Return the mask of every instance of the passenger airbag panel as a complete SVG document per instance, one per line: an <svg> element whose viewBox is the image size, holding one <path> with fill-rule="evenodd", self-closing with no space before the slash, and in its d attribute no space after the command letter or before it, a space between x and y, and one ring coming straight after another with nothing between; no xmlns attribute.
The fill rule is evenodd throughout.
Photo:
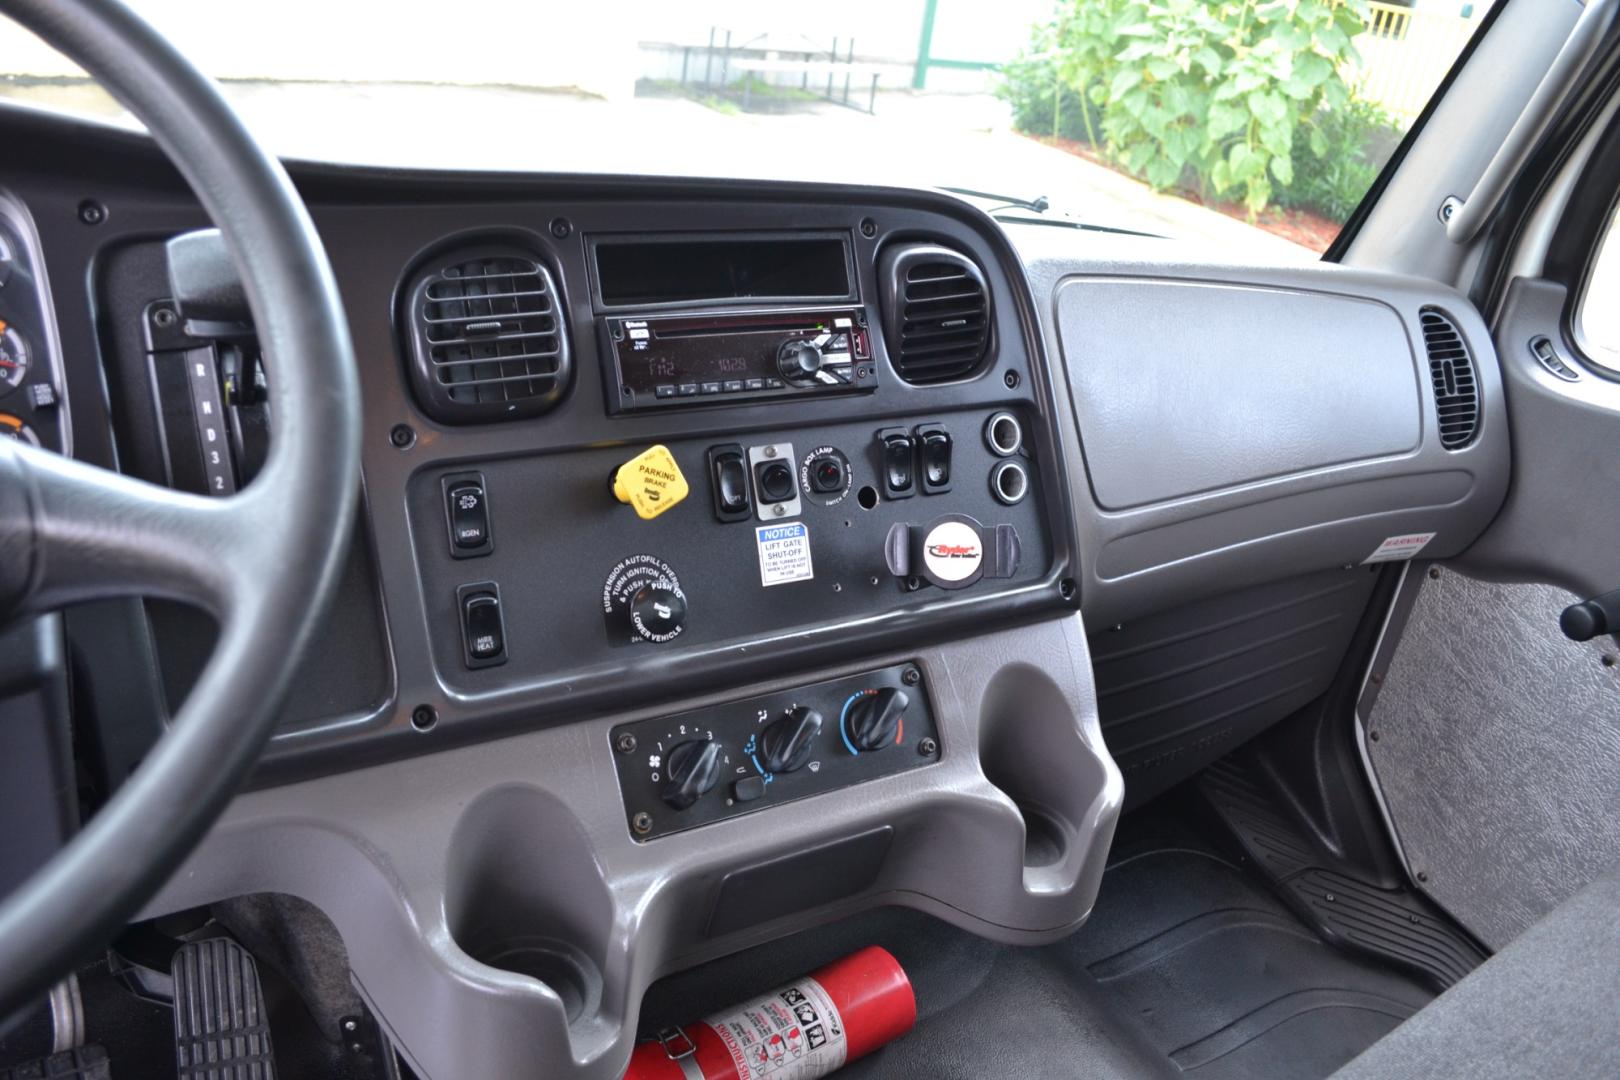
<svg viewBox="0 0 1620 1080"><path fill-rule="evenodd" d="M1083 277L1067 280L1057 292L1062 349L1071 380L1091 483L1099 508L1119 510L1338 464L1407 453L1418 448L1422 435L1421 399L1414 351L1399 314L1383 303L1324 292L1195 281Z"/></svg>

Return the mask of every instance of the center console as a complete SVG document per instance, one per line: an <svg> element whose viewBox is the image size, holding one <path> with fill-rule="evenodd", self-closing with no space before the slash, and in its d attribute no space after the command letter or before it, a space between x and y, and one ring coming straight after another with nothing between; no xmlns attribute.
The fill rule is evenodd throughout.
<svg viewBox="0 0 1620 1080"><path fill-rule="evenodd" d="M331 735L386 755L517 723L549 723L868 655L906 641L916 646L992 625L1077 610L1061 444L1019 267L992 225L935 200L900 197L880 207L836 197L786 204L616 198L555 197L538 218L532 202L415 214L379 232L369 210L316 210L352 310L389 310L387 324L357 319L370 432L365 472L378 559L385 595L403 705L426 710L427 724L348 724ZM316 738L274 748L278 758L303 757Z"/></svg>

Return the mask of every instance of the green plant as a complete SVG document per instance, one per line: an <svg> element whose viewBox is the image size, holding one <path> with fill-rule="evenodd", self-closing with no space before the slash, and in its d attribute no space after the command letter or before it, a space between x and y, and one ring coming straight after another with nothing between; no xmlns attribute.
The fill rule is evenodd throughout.
<svg viewBox="0 0 1620 1080"><path fill-rule="evenodd" d="M1182 182L1188 172L1203 194L1237 191L1252 217L1295 179L1295 136L1306 118L1347 105L1351 95L1340 68L1358 59L1350 38L1365 25L1366 0L1265 0L1069 0L1049 30L1059 75L1101 111L1101 137L1114 158L1159 190ZM1306 149L1317 158L1329 152L1326 138L1306 129Z"/></svg>
<svg viewBox="0 0 1620 1080"><path fill-rule="evenodd" d="M1003 66L996 94L1012 106L1014 128L1035 136L1054 136L1081 142L1092 142L1100 125L1100 115L1097 106L1084 98L1059 74L1053 53L1025 54Z"/></svg>
<svg viewBox="0 0 1620 1080"><path fill-rule="evenodd" d="M1295 162L1293 183L1277 191L1276 200L1279 205L1313 210L1338 223L1347 220L1377 177L1381 167L1400 140L1403 129L1398 122L1373 103L1354 99L1343 109L1323 109L1296 129L1292 156ZM1312 139L1327 148L1320 156L1310 151Z"/></svg>

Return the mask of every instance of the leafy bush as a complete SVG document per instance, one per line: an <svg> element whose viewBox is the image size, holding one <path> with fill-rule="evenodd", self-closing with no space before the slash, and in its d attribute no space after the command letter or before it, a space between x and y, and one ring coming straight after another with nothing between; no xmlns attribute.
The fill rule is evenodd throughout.
<svg viewBox="0 0 1620 1080"><path fill-rule="evenodd" d="M1101 124L1100 113L1096 105L1086 100L1067 82L1059 76L1057 67L1048 54L1022 57L1003 66L997 94L1012 105L1014 125L1018 130L1037 136L1054 136L1090 144L1096 141Z"/></svg>
<svg viewBox="0 0 1620 1080"><path fill-rule="evenodd" d="M1283 206L1314 210L1335 221L1346 221L1376 179L1384 161L1390 156L1402 135L1402 127L1374 103L1353 99L1344 109L1319 111L1316 116L1296 129L1293 152L1295 163L1294 182L1276 192L1276 202ZM1309 143L1317 134L1328 149L1320 157L1309 151Z"/></svg>
<svg viewBox="0 0 1620 1080"><path fill-rule="evenodd" d="M1350 91L1340 69L1358 58L1350 39L1364 27L1367 0L1124 0L1066 0L1052 25L1039 29L1031 51L1082 98L1096 105L1100 128L1089 113L1091 142L1100 142L1120 164L1158 189L1189 182L1204 195L1236 193L1253 216L1293 183L1304 154L1320 160L1333 150L1323 127L1305 121L1349 106ZM1039 85L1039 72L1015 64L1007 88ZM1023 110L1031 119L1039 118L1033 101Z"/></svg>

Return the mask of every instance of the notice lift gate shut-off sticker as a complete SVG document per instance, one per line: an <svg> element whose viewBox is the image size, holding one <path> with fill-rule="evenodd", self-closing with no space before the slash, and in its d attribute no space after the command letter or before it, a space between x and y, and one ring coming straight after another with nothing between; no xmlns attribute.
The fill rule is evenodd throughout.
<svg viewBox="0 0 1620 1080"><path fill-rule="evenodd" d="M808 526L801 522L788 522L780 524L759 526L755 529L761 580L762 586L770 586L814 578Z"/></svg>

